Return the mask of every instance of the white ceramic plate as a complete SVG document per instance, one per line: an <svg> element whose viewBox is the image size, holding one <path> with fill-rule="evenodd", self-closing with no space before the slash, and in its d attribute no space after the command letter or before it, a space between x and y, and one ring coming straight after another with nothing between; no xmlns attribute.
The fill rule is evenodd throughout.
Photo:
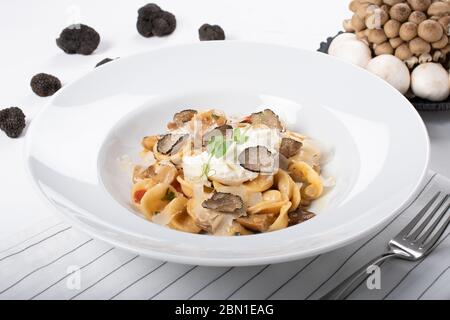
<svg viewBox="0 0 450 320"><path fill-rule="evenodd" d="M161 49L114 61L96 69L58 92L49 104L33 122L27 134L26 163L32 178L39 191L51 205L68 218L73 225L116 246L158 259L191 264L226 266L275 263L312 256L350 243L372 232L408 204L417 191L426 173L429 155L429 141L424 124L414 109L403 96L383 81L356 67L346 64L326 55L292 48L271 45L225 41L194 44ZM269 107L279 114L291 129L307 134L324 143L330 150L331 160L325 167L325 175L333 175L338 183L315 208L319 216L305 223L276 232L242 237L216 237L183 233L165 228L142 219L129 204L130 182L117 159L124 154L137 155L141 138L146 135L164 132L165 126L176 111L188 108L212 108L225 110L228 114L247 114Z"/></svg>

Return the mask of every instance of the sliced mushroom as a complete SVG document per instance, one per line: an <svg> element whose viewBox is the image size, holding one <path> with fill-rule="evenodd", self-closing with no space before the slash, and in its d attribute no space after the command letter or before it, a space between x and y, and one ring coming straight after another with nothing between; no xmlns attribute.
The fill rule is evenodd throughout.
<svg viewBox="0 0 450 320"><path fill-rule="evenodd" d="M215 192L210 199L205 200L202 204L202 207L208 209L219 212L224 213L237 213L244 208L244 204L242 198L236 195L228 193Z"/></svg>
<svg viewBox="0 0 450 320"><path fill-rule="evenodd" d="M191 109L187 109L179 112L174 115L173 120L175 123L179 124L183 124L190 121L198 112L195 110Z"/></svg>
<svg viewBox="0 0 450 320"><path fill-rule="evenodd" d="M224 124L226 125L219 126L208 132L203 136L203 146L206 146L211 139L212 138L218 136L222 136L226 137L227 135L227 131L232 129L234 128L230 125Z"/></svg>
<svg viewBox="0 0 450 320"><path fill-rule="evenodd" d="M239 156L238 155L238 160L241 166L246 169L253 172L264 173L269 173L274 171L275 160L272 154L266 147L262 146L255 147L250 147L241 152Z"/></svg>
<svg viewBox="0 0 450 320"><path fill-rule="evenodd" d="M271 128L279 129L280 131L284 129L278 116L273 111L269 109L265 109L265 110L260 112L251 114L250 118L250 122L255 125L262 124L267 126Z"/></svg>
<svg viewBox="0 0 450 320"><path fill-rule="evenodd" d="M165 155L172 155L177 153L181 148L186 141L189 136L190 135L172 134L167 134L162 136L161 136L157 144L157 151L162 154Z"/></svg>
<svg viewBox="0 0 450 320"><path fill-rule="evenodd" d="M241 224L241 225L247 229L254 231L260 232L264 232L268 230L270 226L274 223L276 219L276 215L274 214L254 214L256 215L251 215L244 217L238 218L236 221Z"/></svg>
<svg viewBox="0 0 450 320"><path fill-rule="evenodd" d="M289 218L289 226L291 226L299 224L311 219L316 216L314 213L308 211L303 209L304 208L298 208L297 210L288 214Z"/></svg>
<svg viewBox="0 0 450 320"><path fill-rule="evenodd" d="M280 154L281 154L287 158L289 158L297 154L300 150L303 144L300 142L290 138L283 138L281 142L280 149Z"/></svg>
<svg viewBox="0 0 450 320"><path fill-rule="evenodd" d="M289 166L291 165L292 161L284 156L284 155L280 153L279 156L279 165L278 163L279 169L285 170L283 171L288 171Z"/></svg>

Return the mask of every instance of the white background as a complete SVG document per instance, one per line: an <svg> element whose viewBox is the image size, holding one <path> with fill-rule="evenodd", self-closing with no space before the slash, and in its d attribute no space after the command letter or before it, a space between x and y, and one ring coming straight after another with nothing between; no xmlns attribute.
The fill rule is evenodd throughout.
<svg viewBox="0 0 450 320"><path fill-rule="evenodd" d="M19 105L26 113L28 121L47 103L49 98L41 98L32 93L28 83L33 75L40 72L50 73L58 76L65 85L90 71L96 63L106 57L119 57L164 46L198 41L198 27L205 22L222 25L229 40L244 40L285 44L313 50L317 49L321 41L341 29L342 20L350 16L347 6L348 1L336 0L307 1L289 0L160 0L156 3L177 16L177 28L173 34L164 38L143 38L137 32L135 26L138 8L147 3L146 1L66 0L41 1L1 0L0 6L0 108ZM26 177L22 158L24 134L20 139L13 140L0 133L0 238L7 237L29 227L42 219L52 215L51 211L38 198ZM429 130L432 144L431 169L450 177L450 116L450 112L422 114ZM102 39L99 47L91 56L67 55L56 46L55 39L63 28L76 20L89 25L98 31ZM402 119L398 119L400 127Z"/></svg>

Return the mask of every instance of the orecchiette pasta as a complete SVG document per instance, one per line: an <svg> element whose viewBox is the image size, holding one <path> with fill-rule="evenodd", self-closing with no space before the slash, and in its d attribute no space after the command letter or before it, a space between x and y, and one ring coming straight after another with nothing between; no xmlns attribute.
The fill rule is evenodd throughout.
<svg viewBox="0 0 450 320"><path fill-rule="evenodd" d="M263 192L269 190L273 185L274 181L274 177L271 175L259 175L257 178L251 181L244 183L244 186L251 191L256 192Z"/></svg>
<svg viewBox="0 0 450 320"><path fill-rule="evenodd" d="M305 184L304 185L301 190L302 196L308 199L314 200L318 198L322 195L323 191L323 186L322 181L319 174L309 165L305 162L301 161L293 161L289 168L292 175L295 179Z"/></svg>
<svg viewBox="0 0 450 320"><path fill-rule="evenodd" d="M286 228L288 226L289 222L288 211L291 206L291 204L292 203L288 202L280 208L280 212L277 218L273 224L269 227L269 231L274 231Z"/></svg>
<svg viewBox="0 0 450 320"><path fill-rule="evenodd" d="M301 194L300 187L296 182L292 183L292 198L290 199L291 201L291 208L288 210L291 212L296 211L299 206L301 202Z"/></svg>
<svg viewBox="0 0 450 320"><path fill-rule="evenodd" d="M142 198L145 194L148 189L155 185L154 181L149 179L145 179L143 180L138 182L133 185L131 193L132 197L132 203L138 207L140 207L141 200Z"/></svg>
<svg viewBox="0 0 450 320"><path fill-rule="evenodd" d="M192 217L188 215L186 211L185 211L175 215L171 221L168 225L170 227L179 231L182 231L190 233L198 233L202 230L197 225Z"/></svg>
<svg viewBox="0 0 450 320"><path fill-rule="evenodd" d="M278 214L280 211L282 206L286 204L289 201L286 199L287 200L275 201L277 202L267 201L263 201L256 205L251 207L247 208L247 212L250 214L269 214L267 213Z"/></svg>
<svg viewBox="0 0 450 320"><path fill-rule="evenodd" d="M188 201L189 200L184 197L185 196L179 195L176 197L167 204L161 212L153 216L152 221L158 224L163 225L169 225L174 217L178 214L185 212L186 212L186 206Z"/></svg>
<svg viewBox="0 0 450 320"><path fill-rule="evenodd" d="M299 185L296 183L288 173L280 169L276 176L277 185L284 198L289 200L291 202L291 206L289 212L295 211L299 206L301 202L301 193Z"/></svg>
<svg viewBox="0 0 450 320"><path fill-rule="evenodd" d="M278 190L280 191L283 197L290 200L292 197L292 187L293 181L289 174L283 170L280 169L276 175L276 177L275 175Z"/></svg>
<svg viewBox="0 0 450 320"><path fill-rule="evenodd" d="M177 191L170 185L166 183L159 183L146 191L140 202L140 208L142 212L143 212L147 219L151 219L155 213L159 213L168 205L171 200L176 197Z"/></svg>
<svg viewBox="0 0 450 320"><path fill-rule="evenodd" d="M191 233L205 233L215 235L250 235L256 233L276 231L305 221L314 216L310 211L306 211L311 203L323 194L322 178L320 174L320 152L306 136L286 129L279 117L270 108L242 117L228 118L222 111L214 110L199 111L190 109L176 113L168 125L168 133L160 135L150 135L142 139L141 163L135 166L132 179L131 200L135 207L150 221L175 230Z"/></svg>
<svg viewBox="0 0 450 320"><path fill-rule="evenodd" d="M189 198L192 198L194 193L193 190L192 184L183 179L180 175L179 177L178 175L177 180L180 185L182 191L185 196Z"/></svg>

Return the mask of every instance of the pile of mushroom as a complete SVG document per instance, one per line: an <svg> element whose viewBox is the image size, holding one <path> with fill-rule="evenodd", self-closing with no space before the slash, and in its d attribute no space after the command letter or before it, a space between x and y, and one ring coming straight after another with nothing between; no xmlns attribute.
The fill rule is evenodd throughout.
<svg viewBox="0 0 450 320"><path fill-rule="evenodd" d="M342 58L361 67L365 68L383 78L395 87L402 93L411 97L416 96L433 101L441 101L447 99L450 93L448 68L450 59L450 0L352 0L349 7L353 14L352 18L344 21L344 28L346 32L335 39L330 46L328 53Z"/></svg>

